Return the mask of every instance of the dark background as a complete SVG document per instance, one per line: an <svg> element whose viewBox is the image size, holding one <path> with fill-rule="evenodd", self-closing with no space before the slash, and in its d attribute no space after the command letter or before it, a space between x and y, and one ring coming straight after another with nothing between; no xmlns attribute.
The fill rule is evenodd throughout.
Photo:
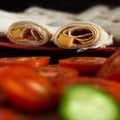
<svg viewBox="0 0 120 120"><path fill-rule="evenodd" d="M38 6L47 8L51 8L52 9L65 11L70 12L76 13L84 10L91 6L100 4L105 5L109 5L107 6L113 7L120 6L120 0L0 0L0 9L2 9L10 11L21 11L28 7L33 6Z"/></svg>

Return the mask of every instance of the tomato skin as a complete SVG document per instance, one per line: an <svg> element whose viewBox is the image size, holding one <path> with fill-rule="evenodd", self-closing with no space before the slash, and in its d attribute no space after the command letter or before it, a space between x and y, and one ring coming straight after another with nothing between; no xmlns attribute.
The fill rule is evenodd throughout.
<svg viewBox="0 0 120 120"><path fill-rule="evenodd" d="M34 111L32 112L39 110L45 110L50 107L54 104L53 95L54 97L55 93L54 89L52 85L47 79L42 76L41 76L36 73L32 71L34 70L24 67L17 66L11 67L13 66L7 66L2 70L0 71L0 75L1 83L4 93L5 93L8 100L10 102L16 107L20 110L25 111Z"/></svg>
<svg viewBox="0 0 120 120"><path fill-rule="evenodd" d="M92 76L96 75L97 72L101 67L106 60L108 58L100 57L91 57L85 56L87 57L74 57L62 59L59 60L59 65L62 66L71 67L76 69L79 70L80 74L83 75L87 75Z"/></svg>
<svg viewBox="0 0 120 120"><path fill-rule="evenodd" d="M50 60L50 56L34 56L30 57L12 57L4 58L0 58L0 66L13 65L17 65L29 67L33 68L36 67L47 66L49 64Z"/></svg>
<svg viewBox="0 0 120 120"><path fill-rule="evenodd" d="M120 81L120 51L116 51L118 52L113 53L106 61L97 73L97 77L106 78Z"/></svg>
<svg viewBox="0 0 120 120"><path fill-rule="evenodd" d="M104 90L114 97L120 104L120 83L116 81L106 79L94 77L80 77L74 81L75 82L71 84L91 84L96 86Z"/></svg>
<svg viewBox="0 0 120 120"><path fill-rule="evenodd" d="M5 108L0 108L0 120L17 120L17 119L14 113L11 109Z"/></svg>

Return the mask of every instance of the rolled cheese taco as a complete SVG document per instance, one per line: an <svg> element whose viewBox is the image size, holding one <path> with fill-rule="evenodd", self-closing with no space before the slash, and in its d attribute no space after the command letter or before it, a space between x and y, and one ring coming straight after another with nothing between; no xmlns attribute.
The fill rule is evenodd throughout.
<svg viewBox="0 0 120 120"><path fill-rule="evenodd" d="M72 49L80 49L77 51L81 51L92 48L103 47L112 43L112 37L107 33L99 26L93 23L85 21L76 21L76 22L69 24L66 25L60 28L52 38L52 40L57 46L61 48Z"/></svg>
<svg viewBox="0 0 120 120"><path fill-rule="evenodd" d="M20 44L24 45L33 46L41 46L47 44L52 35L51 34L47 29L45 26L39 25L33 22L29 21L20 21L16 22L9 26L7 34L7 36L12 43Z"/></svg>

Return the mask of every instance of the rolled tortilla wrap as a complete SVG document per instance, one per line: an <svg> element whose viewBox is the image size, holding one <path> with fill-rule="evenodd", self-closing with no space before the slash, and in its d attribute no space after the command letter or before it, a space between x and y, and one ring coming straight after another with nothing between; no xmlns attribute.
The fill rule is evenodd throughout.
<svg viewBox="0 0 120 120"><path fill-rule="evenodd" d="M120 22L120 7L117 7L113 9L112 10L105 14L101 15L101 18L112 21L113 22Z"/></svg>
<svg viewBox="0 0 120 120"><path fill-rule="evenodd" d="M75 14L73 13L65 12L51 9L41 7L35 6L31 6L33 7L30 7L26 9L25 9L24 13L26 14L30 14L30 15L32 14L36 15L34 14L41 16L46 16L50 18L51 17L55 17L58 16L56 17L60 16L64 16L63 20L64 19L69 17L70 18L76 17L75 16Z"/></svg>
<svg viewBox="0 0 120 120"><path fill-rule="evenodd" d="M102 15L109 12L109 10L108 6L100 5L96 5L98 6L94 6L85 10L84 11L77 14L76 17L79 21L80 20L90 21L90 20Z"/></svg>
<svg viewBox="0 0 120 120"><path fill-rule="evenodd" d="M107 45L112 43L112 39L111 36L110 36L99 26L90 22L82 21L76 21L76 22L69 24L66 25L60 28L52 38L53 42L59 47L61 48L72 49L79 49L79 51L83 50L84 48L84 50L92 48L101 47L105 47Z"/></svg>
<svg viewBox="0 0 120 120"><path fill-rule="evenodd" d="M9 12L4 10L0 10L0 37L6 37L8 32L7 33L9 26L10 26L16 22L21 21L31 21L40 25L41 26L45 26L45 29L46 27L49 31L48 27L50 28L50 33L52 28L54 32L55 29L57 28L55 28L56 26L59 27L61 25L63 25L72 21L74 20L72 20L68 17L67 16L67 12L64 16L60 11L60 14L59 12L60 16L59 15L58 16L56 11L56 14L54 12L50 12L50 14L47 14L48 10L44 9L43 12L44 10L44 14L38 14L40 13L36 11L40 9L42 9L38 7L37 10L36 9L36 6L35 8L33 7L29 7L31 8L27 8L26 10L28 9L28 11L16 12ZM72 15L68 15L69 16L73 17L72 16ZM67 18L63 17L66 16ZM63 18L62 19L62 20L59 19ZM51 27L48 26L50 26L51 24ZM57 17L55 16L57 15ZM69 19L71 20L69 20L67 19ZM54 25L55 27L53 27Z"/></svg>
<svg viewBox="0 0 120 120"><path fill-rule="evenodd" d="M97 17L95 18L89 21L91 21L91 22L96 24L100 26L107 32L108 32L107 29L112 23L112 22L107 20L100 17Z"/></svg>
<svg viewBox="0 0 120 120"><path fill-rule="evenodd" d="M76 14L66 12L54 10L40 7L34 6L29 8L28 8L24 11L25 17L26 15L29 16L34 16L33 19L36 15L38 19L38 20L45 24L49 25L50 26L59 26L64 25L68 23L70 23L76 20Z"/></svg>
<svg viewBox="0 0 120 120"><path fill-rule="evenodd" d="M11 25L8 29L7 36L12 43L20 44L24 45L33 46L40 46L44 45L48 43L50 38L51 38L51 33L44 27L37 24L33 22L27 21L18 21L20 22L16 22Z"/></svg>
<svg viewBox="0 0 120 120"><path fill-rule="evenodd" d="M119 33L120 29L120 23L113 23L107 27L106 30L108 33L113 35L113 42L114 42L116 46L120 46L120 31Z"/></svg>

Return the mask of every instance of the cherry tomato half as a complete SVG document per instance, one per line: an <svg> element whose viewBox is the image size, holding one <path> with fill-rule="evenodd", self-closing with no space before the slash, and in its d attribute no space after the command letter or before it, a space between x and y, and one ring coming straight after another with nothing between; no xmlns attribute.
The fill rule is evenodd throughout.
<svg viewBox="0 0 120 120"><path fill-rule="evenodd" d="M120 104L120 83L119 82L106 79L94 77L79 77L79 78L75 80L73 84L75 83L76 84L91 84L96 86L104 90L114 97Z"/></svg>
<svg viewBox="0 0 120 120"><path fill-rule="evenodd" d="M50 57L48 56L33 56L31 57L12 57L4 58L0 58L0 66L11 65L17 65L30 67L34 68L35 67L39 67L48 65L50 61Z"/></svg>
<svg viewBox="0 0 120 120"><path fill-rule="evenodd" d="M10 109L4 108L0 108L0 120L17 120L17 119L14 112Z"/></svg>
<svg viewBox="0 0 120 120"><path fill-rule="evenodd" d="M4 92L5 93L8 100L9 101L20 110L26 111L30 111L43 110L47 108L48 108L54 104L53 100L54 92L55 92L53 87L51 83L47 79L42 76L39 75L32 70L27 67L17 66L11 67L13 66L6 66L8 67L3 67L3 71L2 69L0 72L1 85Z"/></svg>
<svg viewBox="0 0 120 120"><path fill-rule="evenodd" d="M101 67L106 60L108 58L100 57L70 57L72 58L68 58L60 59L59 61L59 65L62 66L71 67L76 69L79 70L80 74L83 75L88 75L92 76L96 74L96 73Z"/></svg>
<svg viewBox="0 0 120 120"><path fill-rule="evenodd" d="M2 89L0 84L0 104L4 103L6 101L6 97L4 91Z"/></svg>
<svg viewBox="0 0 120 120"><path fill-rule="evenodd" d="M79 76L79 74L78 70L72 68L64 67L57 65L49 65L51 66L46 66L34 69L35 71L36 72L41 75L45 77L50 80L50 81L53 85L55 88L56 89L58 84L61 83L64 85L62 87L67 84L67 85L73 81L74 81L75 78ZM56 97L53 99L56 99L56 101L59 101L59 96L61 96L57 93L59 92L56 92Z"/></svg>
<svg viewBox="0 0 120 120"><path fill-rule="evenodd" d="M97 74L98 77L111 79L120 81L120 51L116 51L118 52L113 53L106 61L100 69Z"/></svg>
<svg viewBox="0 0 120 120"><path fill-rule="evenodd" d="M34 70L35 72L45 77L50 80L53 84L55 84L60 81L63 80L64 81L68 81L74 78L79 76L79 72L75 69L66 67L64 67L57 65L49 65L51 66L47 66L36 68Z"/></svg>

